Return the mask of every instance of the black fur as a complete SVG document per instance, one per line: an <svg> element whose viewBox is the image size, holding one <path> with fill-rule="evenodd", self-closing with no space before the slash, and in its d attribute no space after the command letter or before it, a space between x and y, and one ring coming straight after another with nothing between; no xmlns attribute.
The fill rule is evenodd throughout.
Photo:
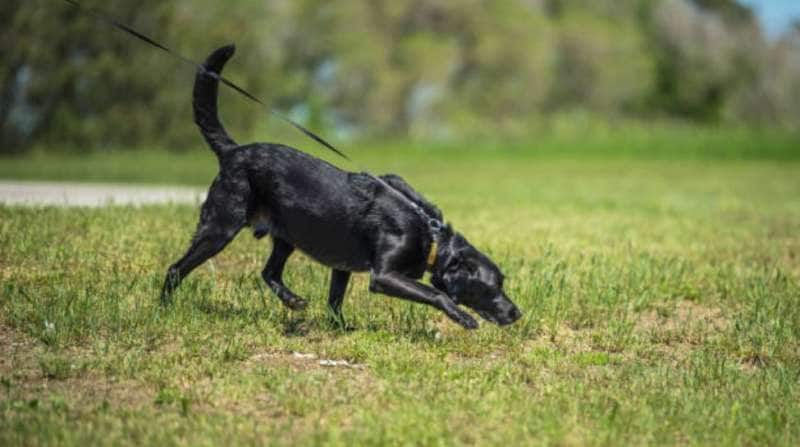
<svg viewBox="0 0 800 447"><path fill-rule="evenodd" d="M273 236L273 250L262 273L264 280L285 305L293 309L304 309L306 301L292 292L281 280L285 262L296 248L332 269L329 304L335 315L341 320L341 306L351 272L370 271L370 290L436 307L465 328L477 328L475 319L457 306L464 303L488 320L500 324L508 324L520 318L520 312L502 291L503 275L494 263L448 226L438 235L438 253L432 269L432 287L418 282L424 273L433 238L425 221L408 201L413 201L429 215L441 221L441 212L397 175L381 176L384 184L367 174L347 172L298 150L278 144L237 145L224 129L217 116L218 79L205 72L219 73L234 51L232 44L212 53L196 77L193 102L196 123L219 160L219 172L208 192L193 241L187 253L168 269L161 297L163 303L167 304L173 291L192 270L219 252L246 226L252 227L256 237Z"/></svg>

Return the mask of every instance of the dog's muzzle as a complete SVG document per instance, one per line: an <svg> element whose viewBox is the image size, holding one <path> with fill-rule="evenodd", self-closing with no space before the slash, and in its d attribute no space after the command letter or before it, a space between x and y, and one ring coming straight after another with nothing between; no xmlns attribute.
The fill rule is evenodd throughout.
<svg viewBox="0 0 800 447"><path fill-rule="evenodd" d="M511 324L515 322L521 318L522 314L520 310L511 301L506 301L507 305L503 311L502 309L500 314L497 319L497 324L502 326Z"/></svg>
<svg viewBox="0 0 800 447"><path fill-rule="evenodd" d="M478 314L486 320L501 326L509 325L521 318L522 314L515 304L508 299L503 293L492 300L493 305L491 310L483 309L475 309Z"/></svg>

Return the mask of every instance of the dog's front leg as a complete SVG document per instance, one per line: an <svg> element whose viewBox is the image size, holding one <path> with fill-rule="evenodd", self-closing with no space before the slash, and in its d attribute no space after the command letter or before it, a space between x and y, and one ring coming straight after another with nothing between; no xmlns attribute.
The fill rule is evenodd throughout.
<svg viewBox="0 0 800 447"><path fill-rule="evenodd" d="M476 329L478 325L477 321L470 315L458 307L449 297L435 289L396 273L379 273L373 272L370 281L370 291L429 305L441 310L450 318L457 323L468 329Z"/></svg>
<svg viewBox="0 0 800 447"><path fill-rule="evenodd" d="M334 269L332 270L329 294L329 305L334 317L340 324L344 324L344 318L342 314L341 308L351 273L348 271Z"/></svg>

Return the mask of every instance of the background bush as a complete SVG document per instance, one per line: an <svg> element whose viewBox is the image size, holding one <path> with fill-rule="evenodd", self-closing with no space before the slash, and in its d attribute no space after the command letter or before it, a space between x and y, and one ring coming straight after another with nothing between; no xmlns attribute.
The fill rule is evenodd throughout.
<svg viewBox="0 0 800 447"><path fill-rule="evenodd" d="M84 0L197 60L219 45L235 41L240 49L227 74L277 108L316 129L343 138L365 136L392 136L443 139L473 134L524 135L537 125L558 121L563 114L626 119L676 118L698 122L791 127L800 122L800 26L776 40L767 40L750 10L733 0L484 0L327 1L239 0L233 3L204 0L140 0L136 2ZM189 91L194 72L171 58L81 14L65 3L54 0L6 0L0 14L0 152L22 151L35 146L83 148L158 145L183 148L198 142L191 118ZM224 100L224 117L237 136L255 137L266 117L245 101Z"/></svg>

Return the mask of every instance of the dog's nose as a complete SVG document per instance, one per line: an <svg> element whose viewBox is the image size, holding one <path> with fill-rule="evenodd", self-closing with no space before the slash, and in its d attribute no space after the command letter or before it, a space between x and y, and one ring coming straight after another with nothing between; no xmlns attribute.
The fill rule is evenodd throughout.
<svg viewBox="0 0 800 447"><path fill-rule="evenodd" d="M522 313L510 300L505 303L505 305L500 314L500 318L498 318L498 324L503 325L508 325L513 323L522 317Z"/></svg>
<svg viewBox="0 0 800 447"><path fill-rule="evenodd" d="M509 319L509 324L510 324L518 320L522 315L521 311L515 306L511 310L508 315Z"/></svg>

